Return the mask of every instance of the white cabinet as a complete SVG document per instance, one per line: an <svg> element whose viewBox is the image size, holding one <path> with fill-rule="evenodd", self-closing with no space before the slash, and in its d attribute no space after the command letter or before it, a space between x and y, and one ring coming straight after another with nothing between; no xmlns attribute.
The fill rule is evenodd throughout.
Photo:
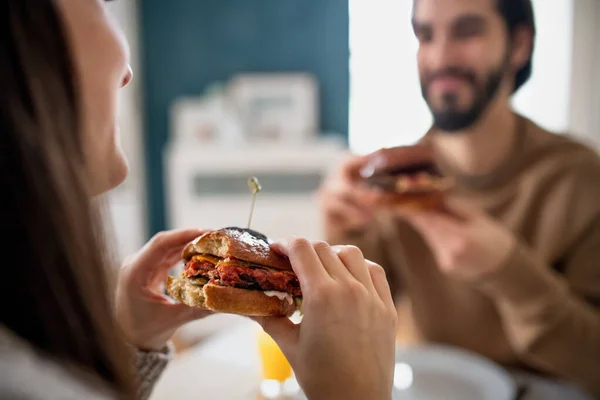
<svg viewBox="0 0 600 400"><path fill-rule="evenodd" d="M229 226L247 227L251 201L251 196L246 180L251 176L257 176L264 188L258 195L251 227L274 239L294 235L317 239L321 238L321 225L315 192L325 175L345 157L346 149L341 143L323 140L297 145L248 145L238 147L212 146L197 144L175 143L167 148L164 155L166 171L165 181L168 228L193 227L214 229Z"/></svg>

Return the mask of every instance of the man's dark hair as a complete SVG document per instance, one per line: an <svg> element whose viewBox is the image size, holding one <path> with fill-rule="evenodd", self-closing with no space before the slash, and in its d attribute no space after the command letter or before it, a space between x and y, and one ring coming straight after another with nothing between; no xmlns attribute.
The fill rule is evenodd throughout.
<svg viewBox="0 0 600 400"><path fill-rule="evenodd" d="M498 10L506 24L510 35L512 36L517 28L524 26L530 29L534 40L536 33L535 19L531 0L497 0ZM515 78L515 82L514 93L528 81L532 73L532 61L534 42L532 45L532 51L527 62L522 68L518 70Z"/></svg>

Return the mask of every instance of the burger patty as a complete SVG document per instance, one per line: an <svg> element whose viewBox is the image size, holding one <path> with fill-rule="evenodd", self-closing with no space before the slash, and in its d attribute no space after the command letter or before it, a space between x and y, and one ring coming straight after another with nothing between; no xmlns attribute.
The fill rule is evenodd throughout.
<svg viewBox="0 0 600 400"><path fill-rule="evenodd" d="M243 267L232 265L218 267L221 282L227 286L231 286L250 289L255 289L267 291L277 291L289 293L293 296L302 296L298 280L296 276L286 271L280 271Z"/></svg>
<svg viewBox="0 0 600 400"><path fill-rule="evenodd" d="M238 288L259 290L266 291L278 291L288 293L294 296L298 297L302 296L298 278L292 273L288 271L282 271L271 269L248 267L231 263L224 265L219 265L217 269L210 261L198 260L191 259L186 265L185 270L185 274L188 278L201 276L209 279L214 283Z"/></svg>
<svg viewBox="0 0 600 400"><path fill-rule="evenodd" d="M203 261L191 259L191 260L187 262L184 268L184 271L187 278L195 277L200 276L210 279L217 276L217 272L215 264L214 264L209 261Z"/></svg>

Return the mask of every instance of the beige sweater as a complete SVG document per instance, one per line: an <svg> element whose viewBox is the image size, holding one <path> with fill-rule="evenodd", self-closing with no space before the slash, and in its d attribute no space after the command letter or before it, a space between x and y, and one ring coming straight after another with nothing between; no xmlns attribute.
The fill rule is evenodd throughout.
<svg viewBox="0 0 600 400"><path fill-rule="evenodd" d="M34 350L28 343L13 334L0 324L0 399L25 400L50 400L54 399L67 400L115 400L115 395L107 390L100 390L95 386L87 382L64 366ZM165 368L172 354L171 348L167 347L161 352L147 352L137 351L135 357L136 369L139 381L138 392L140 399L147 399L150 395L155 383Z"/></svg>
<svg viewBox="0 0 600 400"><path fill-rule="evenodd" d="M440 272L429 249L418 233L405 223L383 213L361 234L327 238L332 243L353 243L360 247L365 255L384 266L399 305L401 338L408 343L438 342L462 347L482 354L505 365L530 369L543 374L575 382L600 398L600 249L600 159L592 150L565 137L546 132L529 121L523 121L526 127L510 160L487 176L459 176L441 163L444 171L457 177L458 186L452 196L481 209L500 221L520 238L520 244L500 273L474 285L457 281Z"/></svg>

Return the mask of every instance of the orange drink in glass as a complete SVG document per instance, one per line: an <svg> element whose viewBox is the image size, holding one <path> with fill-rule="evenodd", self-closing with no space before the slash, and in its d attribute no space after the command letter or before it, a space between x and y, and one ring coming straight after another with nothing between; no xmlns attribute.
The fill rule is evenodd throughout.
<svg viewBox="0 0 600 400"><path fill-rule="evenodd" d="M283 383L292 376L292 368L277 344L266 332L260 330L258 336L258 347L262 368L262 379L281 382Z"/></svg>

